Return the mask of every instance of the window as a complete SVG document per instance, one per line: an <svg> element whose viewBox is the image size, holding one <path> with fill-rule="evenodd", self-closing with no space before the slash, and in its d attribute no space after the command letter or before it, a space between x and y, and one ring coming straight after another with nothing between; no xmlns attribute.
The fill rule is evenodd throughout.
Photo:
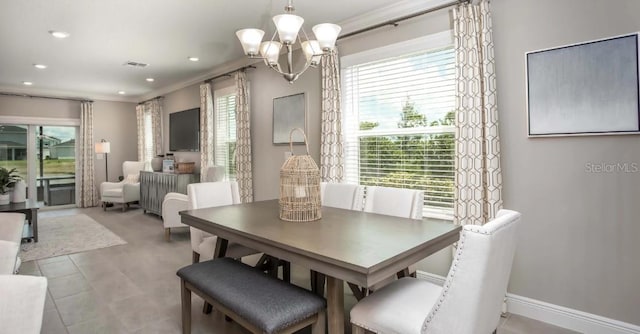
<svg viewBox="0 0 640 334"><path fill-rule="evenodd" d="M344 139L346 181L352 183L424 190L424 216L451 218L453 211L454 181L454 158L455 58L450 31L417 40L342 58L343 87Z"/></svg>
<svg viewBox="0 0 640 334"><path fill-rule="evenodd" d="M225 166L225 178L229 180L236 180L235 154L236 140L236 123L235 119L236 105L236 95L234 87L230 87L214 91L215 101L214 125L215 129L215 151L214 155L215 165Z"/></svg>

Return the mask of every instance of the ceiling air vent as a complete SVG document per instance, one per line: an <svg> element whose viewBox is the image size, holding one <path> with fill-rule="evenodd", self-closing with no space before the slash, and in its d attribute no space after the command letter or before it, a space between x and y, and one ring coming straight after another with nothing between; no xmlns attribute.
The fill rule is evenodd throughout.
<svg viewBox="0 0 640 334"><path fill-rule="evenodd" d="M143 68L149 66L149 64L138 62L132 61L128 61L123 64L124 66L128 66L136 68Z"/></svg>

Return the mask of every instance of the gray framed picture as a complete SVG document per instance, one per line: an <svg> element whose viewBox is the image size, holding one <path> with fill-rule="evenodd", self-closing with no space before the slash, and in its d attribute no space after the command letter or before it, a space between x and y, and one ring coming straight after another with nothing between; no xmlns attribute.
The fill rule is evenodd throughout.
<svg viewBox="0 0 640 334"><path fill-rule="evenodd" d="M526 53L528 125L528 136L560 136L610 134L640 134L638 63L638 33Z"/></svg>
<svg viewBox="0 0 640 334"><path fill-rule="evenodd" d="M289 137L292 129L297 128L302 128L306 133L306 102L305 93L300 93L292 95L275 98L273 100L273 144L278 145L289 144ZM304 143L304 138L299 132L295 132L292 139L294 144L300 144Z"/></svg>

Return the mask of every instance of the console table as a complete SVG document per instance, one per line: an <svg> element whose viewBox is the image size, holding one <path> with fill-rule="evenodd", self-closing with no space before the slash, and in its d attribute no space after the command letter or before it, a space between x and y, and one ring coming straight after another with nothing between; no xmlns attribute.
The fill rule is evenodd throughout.
<svg viewBox="0 0 640 334"><path fill-rule="evenodd" d="M144 213L151 212L161 217L162 211L162 203L166 194L170 192L174 192L186 194L188 184L198 182L198 178L199 174L180 174L143 171L140 171L140 205L143 209Z"/></svg>
<svg viewBox="0 0 640 334"><path fill-rule="evenodd" d="M0 205L0 212L14 212L21 213L25 214L28 223L25 227L23 234L22 241L34 240L33 241L38 243L38 230L37 226L38 220L38 216L37 211L39 207L36 201L32 199L28 199L24 202L18 203L12 203L5 205Z"/></svg>

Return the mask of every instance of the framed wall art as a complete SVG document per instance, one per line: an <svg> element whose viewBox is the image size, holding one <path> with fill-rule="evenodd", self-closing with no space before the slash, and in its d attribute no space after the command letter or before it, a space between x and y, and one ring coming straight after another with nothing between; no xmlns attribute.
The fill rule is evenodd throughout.
<svg viewBox="0 0 640 334"><path fill-rule="evenodd" d="M638 65L638 33L526 53L528 128L528 136L554 136L640 133Z"/></svg>
<svg viewBox="0 0 640 334"><path fill-rule="evenodd" d="M277 145L284 144L289 144L289 136L292 129L297 128L302 128L306 133L306 102L305 93L296 94L273 99L273 144ZM294 144L304 144L304 139L301 133L295 132L294 131L293 138Z"/></svg>

